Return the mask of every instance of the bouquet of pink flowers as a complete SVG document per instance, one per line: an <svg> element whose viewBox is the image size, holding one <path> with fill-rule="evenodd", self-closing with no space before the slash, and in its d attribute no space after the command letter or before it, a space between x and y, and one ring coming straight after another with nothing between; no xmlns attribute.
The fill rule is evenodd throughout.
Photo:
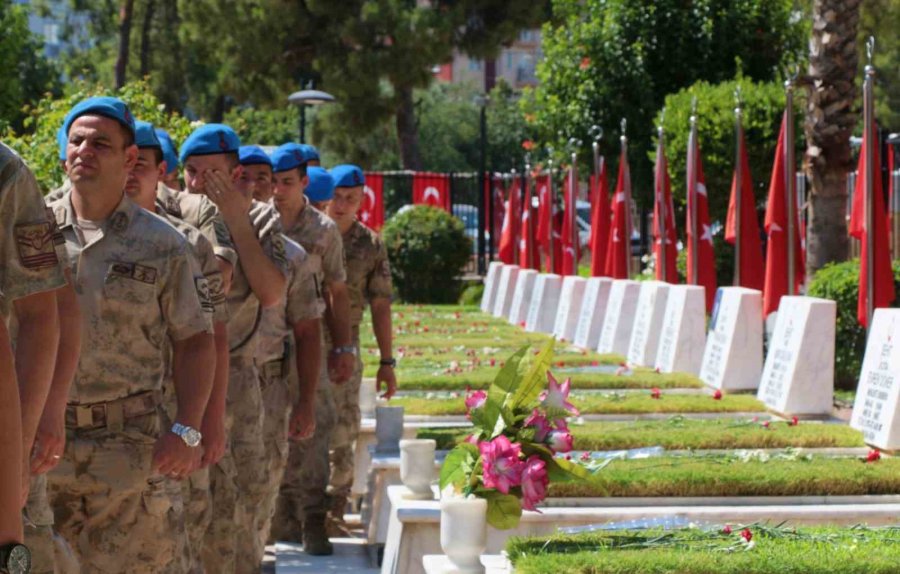
<svg viewBox="0 0 900 574"><path fill-rule="evenodd" d="M488 390L470 392L465 399L468 415L474 426L473 434L449 453L441 469L440 486L442 490L452 486L456 493L484 498L488 501L487 522L498 529L514 528L518 523L523 509L532 510L546 498L549 481L589 480L591 472L585 467L554 455L572 451L573 439L567 424L567 417L579 415L578 411L568 400L571 383L568 379L560 385L549 370L552 361L553 345L552 340L540 353L531 354L528 347L522 348L507 361Z"/></svg>

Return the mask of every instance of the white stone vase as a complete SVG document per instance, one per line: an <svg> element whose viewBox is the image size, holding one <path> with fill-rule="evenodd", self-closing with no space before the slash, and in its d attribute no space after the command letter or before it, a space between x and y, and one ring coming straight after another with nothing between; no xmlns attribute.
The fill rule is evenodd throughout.
<svg viewBox="0 0 900 574"><path fill-rule="evenodd" d="M480 561L487 545L487 500L480 498L449 497L441 499L440 540L442 549L452 563L451 567L445 570L445 574L485 574L485 568Z"/></svg>
<svg viewBox="0 0 900 574"><path fill-rule="evenodd" d="M362 383L360 387L359 398L360 413L364 417L370 417L374 416L377 402L377 392L375 379L372 378L362 379Z"/></svg>
<svg viewBox="0 0 900 574"><path fill-rule="evenodd" d="M378 405L375 410L376 420L376 445L375 450L379 453L397 453L399 450L399 442L403 434L404 408L401 406L382 406Z"/></svg>
<svg viewBox="0 0 900 574"><path fill-rule="evenodd" d="M435 479L435 461L436 441L432 439L407 439L399 441L401 457L400 466L400 479L409 491L403 497L414 500L431 500L435 497L431 487Z"/></svg>

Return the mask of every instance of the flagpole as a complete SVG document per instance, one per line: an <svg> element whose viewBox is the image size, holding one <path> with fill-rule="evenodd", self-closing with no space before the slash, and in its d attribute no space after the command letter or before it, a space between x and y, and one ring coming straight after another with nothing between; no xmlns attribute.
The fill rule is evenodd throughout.
<svg viewBox="0 0 900 574"><path fill-rule="evenodd" d="M875 243L874 186L874 177L881 177L881 174L874 174L874 164L876 148L878 144L874 121L874 90L875 70L872 64L872 60L874 48L874 38L870 37L867 43L867 51L868 63L865 69L865 78L863 88L864 102L864 124L866 149L865 164L865 200L866 252L867 274L866 310L867 326L871 328L874 310L875 288Z"/></svg>
<svg viewBox="0 0 900 574"><path fill-rule="evenodd" d="M658 140L655 175L656 201L658 206L659 220L657 223L657 232L663 235L657 238L661 245L659 261L655 262L660 266L660 275L663 281L667 281L668 276L667 273L667 217L664 184L665 186L665 174L661 172L663 168L662 159L664 152L664 128L661 122L657 129L658 135ZM663 108L663 118L665 111Z"/></svg>
<svg viewBox="0 0 900 574"><path fill-rule="evenodd" d="M631 209L630 168L623 171L626 180L623 184L623 190L625 206L625 232L626 254L626 270L628 279L632 278L632 261L631 244L632 232ZM622 161L626 161L626 168L627 168L627 158L628 142L626 133L627 121L624 117L621 121L621 130L622 134L620 138L621 145Z"/></svg>
<svg viewBox="0 0 900 574"><path fill-rule="evenodd" d="M532 215L530 201L526 204L526 200L530 200L529 192L532 184L531 179L531 173L530 156L526 152L524 168L525 167L522 211L523 231L523 239L525 243L525 258L526 264L525 269L531 269L533 262L533 256L531 249L532 245L530 239L534 236L533 231L534 222L532 220ZM524 222L526 212L528 216L528 222L530 229L524 230Z"/></svg>
<svg viewBox="0 0 900 574"><path fill-rule="evenodd" d="M565 215L569 220L569 230L571 246L573 250L573 265L572 274L578 276L578 264L577 255L580 247L578 235L576 214L577 198L577 166L577 151L571 152L571 163L569 183L570 185L569 194L570 202L565 208L570 212Z"/></svg>
<svg viewBox="0 0 900 574"><path fill-rule="evenodd" d="M698 258L699 254L697 202L697 168L696 164L697 140L696 113L697 101L695 96L692 102L692 113L690 117L690 129L688 147L687 178L687 192L689 196L689 222L691 234L690 248L693 255L692 261L693 265L689 271L689 282L694 285L699 285L699 271Z"/></svg>
<svg viewBox="0 0 900 574"><path fill-rule="evenodd" d="M521 224L521 213L516 213L512 208L510 212L512 215L510 223L511 227L512 243L514 247L518 247L518 235L517 231ZM516 186L517 180L516 169L511 167L510 174L510 188L509 201L512 202L515 195L516 202L512 204L514 207L520 203L520 194Z"/></svg>
<svg viewBox="0 0 900 574"><path fill-rule="evenodd" d="M735 97L737 104L735 110L735 127L736 147L735 156L736 160L735 179L735 219L734 223L735 241L735 256L734 279L734 286L741 287L742 229L742 157L741 151L742 143L742 115L740 95L740 87L738 86L735 92Z"/></svg>
<svg viewBox="0 0 900 574"><path fill-rule="evenodd" d="M548 273L553 274L555 269L554 260L554 223L555 207L553 187L553 177L554 173L552 156L548 161L548 170L549 174L548 181L548 196L550 218L548 234L549 234L548 243L548 256L549 266Z"/></svg>
<svg viewBox="0 0 900 574"><path fill-rule="evenodd" d="M785 121L784 159L785 169L785 193L787 224L787 257L788 263L787 278L788 282L786 294L790 296L795 295L796 283L795 223L796 218L795 211L796 206L795 189L794 128L793 95L793 79L789 78L785 83L786 96Z"/></svg>

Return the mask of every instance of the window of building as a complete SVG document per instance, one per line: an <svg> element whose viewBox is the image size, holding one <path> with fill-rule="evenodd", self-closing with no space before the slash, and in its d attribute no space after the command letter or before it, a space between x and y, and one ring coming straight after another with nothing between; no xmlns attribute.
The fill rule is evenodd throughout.
<svg viewBox="0 0 900 574"><path fill-rule="evenodd" d="M470 71L481 71L482 67L482 63L481 60L471 59L469 60L469 64L468 66Z"/></svg>
<svg viewBox="0 0 900 574"><path fill-rule="evenodd" d="M50 44L59 44L59 25L54 23L45 23L43 27L43 34L45 43Z"/></svg>

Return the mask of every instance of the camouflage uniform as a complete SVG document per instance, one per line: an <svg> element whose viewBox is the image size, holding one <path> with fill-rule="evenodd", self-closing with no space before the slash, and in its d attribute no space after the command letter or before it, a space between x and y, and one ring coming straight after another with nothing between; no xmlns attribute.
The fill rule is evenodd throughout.
<svg viewBox="0 0 900 574"><path fill-rule="evenodd" d="M316 427L313 437L292 443L273 522L272 535L277 540L297 540L304 518L309 515L326 513L328 509L326 492L329 474L328 452L330 436L334 426L335 416L332 388L328 374L327 359L331 346L327 328L323 328L322 362L316 397ZM317 284L323 286L331 282L346 282L342 241L336 224L324 214L307 203L291 230L285 230L289 238L299 243L307 251Z"/></svg>
<svg viewBox="0 0 900 574"><path fill-rule="evenodd" d="M209 315L203 308L204 280L188 243L172 226L124 198L95 234L89 234L72 209L70 194L51 205L65 241L81 312L83 348L66 410L67 444L59 466L49 475L51 502L60 532L73 546L85 570L93 572L120 572L126 563L128 572L183 572L179 553L185 540L183 509L175 482L152 471L153 452L157 440L165 430L161 396L165 367L166 338L176 341L213 331Z"/></svg>
<svg viewBox="0 0 900 574"><path fill-rule="evenodd" d="M346 263L347 283L350 301L350 317L352 332L352 344L358 350L352 378L342 385L335 386L333 393L336 411L336 428L331 437L330 451L331 474L328 490L334 516L340 520L343 515L353 482L354 458L354 444L358 435L360 423L359 395L363 367L359 352L359 329L367 302L374 298L390 298L392 293L391 274L386 249L380 237L356 220L342 236Z"/></svg>
<svg viewBox="0 0 900 574"><path fill-rule="evenodd" d="M268 538L276 501L287 461L289 445L288 438L288 425L293 406L299 398L299 382L296 355L297 344L293 337L293 325L301 321L321 318L324 311L324 303L315 280L306 251L298 244L286 238L286 255L291 264L291 270L285 298L279 305L264 310L260 332L258 362L264 410L264 423L263 432L267 470L266 497L256 518L258 527L260 547L263 548Z"/></svg>
<svg viewBox="0 0 900 574"><path fill-rule="evenodd" d="M262 438L263 410L259 377L255 363L262 308L251 287L239 259L226 300L229 315L228 332L230 355L229 378L226 407L226 429L232 445L218 465L209 472L213 504L213 521L205 539L203 559L207 572L246 572L258 569L263 556L257 549L258 534L253 518L265 497L266 470L263 466L265 449ZM264 252L287 275L289 270L278 214L271 205L253 201L249 215ZM233 499L233 508L228 507Z"/></svg>
<svg viewBox="0 0 900 574"><path fill-rule="evenodd" d="M9 324L14 299L58 288L65 284L63 270L54 241L56 228L55 223L45 207L37 182L22 160L9 148L0 143L0 234L0 317ZM32 552L33 559L32 572L39 574L52 574L55 570L53 538L53 516L46 499L46 479L44 475L32 478L29 496L24 515L26 542ZM14 329L9 325L12 339L15 340Z"/></svg>

